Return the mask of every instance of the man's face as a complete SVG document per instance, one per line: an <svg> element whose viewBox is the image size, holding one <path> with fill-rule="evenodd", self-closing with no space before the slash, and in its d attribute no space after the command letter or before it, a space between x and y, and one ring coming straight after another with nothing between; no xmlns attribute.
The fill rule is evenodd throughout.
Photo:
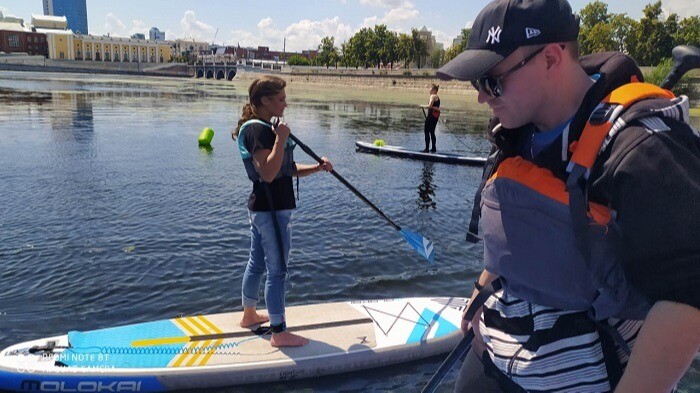
<svg viewBox="0 0 700 393"><path fill-rule="evenodd" d="M498 117L504 127L512 129L531 123L537 114L541 99L545 95L540 90L544 85L543 74L544 62L540 47L521 47L503 60L486 74L490 77L490 86L497 82L500 87L501 96L495 97L482 87L478 91L478 102L488 104L496 117Z"/></svg>

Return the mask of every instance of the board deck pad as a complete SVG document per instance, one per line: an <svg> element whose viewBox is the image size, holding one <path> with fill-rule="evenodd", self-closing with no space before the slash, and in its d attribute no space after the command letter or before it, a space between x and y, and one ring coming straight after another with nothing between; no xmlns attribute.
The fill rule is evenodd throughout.
<svg viewBox="0 0 700 393"><path fill-rule="evenodd" d="M272 361L289 358L285 351L271 346L269 342L270 335L259 336L249 329L238 326L243 313L224 313L202 316L194 316L86 332L69 332L68 336L72 349L66 351L61 362L68 366L79 367L90 367L92 357L79 355L100 352L110 354L101 365L122 368L146 368L177 367ZM317 305L313 307L298 307L289 311L288 325L290 330L309 339L309 344L294 350L294 358L300 358L368 349L376 345L373 320L346 303Z"/></svg>

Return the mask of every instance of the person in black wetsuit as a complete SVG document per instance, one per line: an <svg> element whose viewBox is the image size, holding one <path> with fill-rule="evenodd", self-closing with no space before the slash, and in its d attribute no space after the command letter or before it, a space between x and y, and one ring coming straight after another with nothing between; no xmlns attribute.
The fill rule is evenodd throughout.
<svg viewBox="0 0 700 393"><path fill-rule="evenodd" d="M424 126L425 142L425 148L422 152L436 152L436 142L435 129L439 119L440 111L440 100L437 94L439 87L438 85L432 84L430 90L430 95L429 104L420 106L423 108L427 108L428 110L426 117ZM430 143L432 139L432 149L430 149Z"/></svg>

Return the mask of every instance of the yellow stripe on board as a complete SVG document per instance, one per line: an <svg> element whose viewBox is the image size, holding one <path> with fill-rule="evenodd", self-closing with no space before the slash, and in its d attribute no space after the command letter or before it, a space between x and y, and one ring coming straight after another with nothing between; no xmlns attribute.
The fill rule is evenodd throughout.
<svg viewBox="0 0 700 393"><path fill-rule="evenodd" d="M208 351L206 355L202 360L198 366L202 366L206 365L209 360L219 347L222 343L225 340L221 339L220 339L215 342L215 343L213 347L210 351Z"/></svg>
<svg viewBox="0 0 700 393"><path fill-rule="evenodd" d="M186 323L185 318L179 318L174 320L175 322L191 336L198 335L198 332Z"/></svg>
<svg viewBox="0 0 700 393"><path fill-rule="evenodd" d="M190 336L183 336L181 337L176 337L153 339L142 339L133 341L131 344L132 347L161 346L162 345L180 344L190 342Z"/></svg>
<svg viewBox="0 0 700 393"><path fill-rule="evenodd" d="M223 331L219 329L219 328L206 318L203 316L199 316L198 318L202 323L206 325L212 330L216 333L221 334L219 333L223 333Z"/></svg>
<svg viewBox="0 0 700 393"><path fill-rule="evenodd" d="M202 354L205 348L209 346L211 344L212 340L207 340L203 342L203 344L199 347L198 347L193 355L193 357L187 362L187 366L194 366L197 360Z"/></svg>
<svg viewBox="0 0 700 393"><path fill-rule="evenodd" d="M196 347L199 343L189 343L185 349L184 347L184 352L180 355L178 357L172 365L171 367L180 367L190 354L191 350Z"/></svg>
<svg viewBox="0 0 700 393"><path fill-rule="evenodd" d="M186 320L193 325L198 329L199 329L201 333L198 334L208 334L212 333L203 326L193 317L187 317Z"/></svg>

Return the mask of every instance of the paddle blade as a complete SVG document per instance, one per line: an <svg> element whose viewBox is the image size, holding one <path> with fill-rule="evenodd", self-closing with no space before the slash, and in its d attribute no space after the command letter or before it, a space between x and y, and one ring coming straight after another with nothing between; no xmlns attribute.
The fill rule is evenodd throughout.
<svg viewBox="0 0 700 393"><path fill-rule="evenodd" d="M409 245L418 252L432 264L434 264L433 243L429 240L418 233L409 231L401 228L400 232Z"/></svg>

